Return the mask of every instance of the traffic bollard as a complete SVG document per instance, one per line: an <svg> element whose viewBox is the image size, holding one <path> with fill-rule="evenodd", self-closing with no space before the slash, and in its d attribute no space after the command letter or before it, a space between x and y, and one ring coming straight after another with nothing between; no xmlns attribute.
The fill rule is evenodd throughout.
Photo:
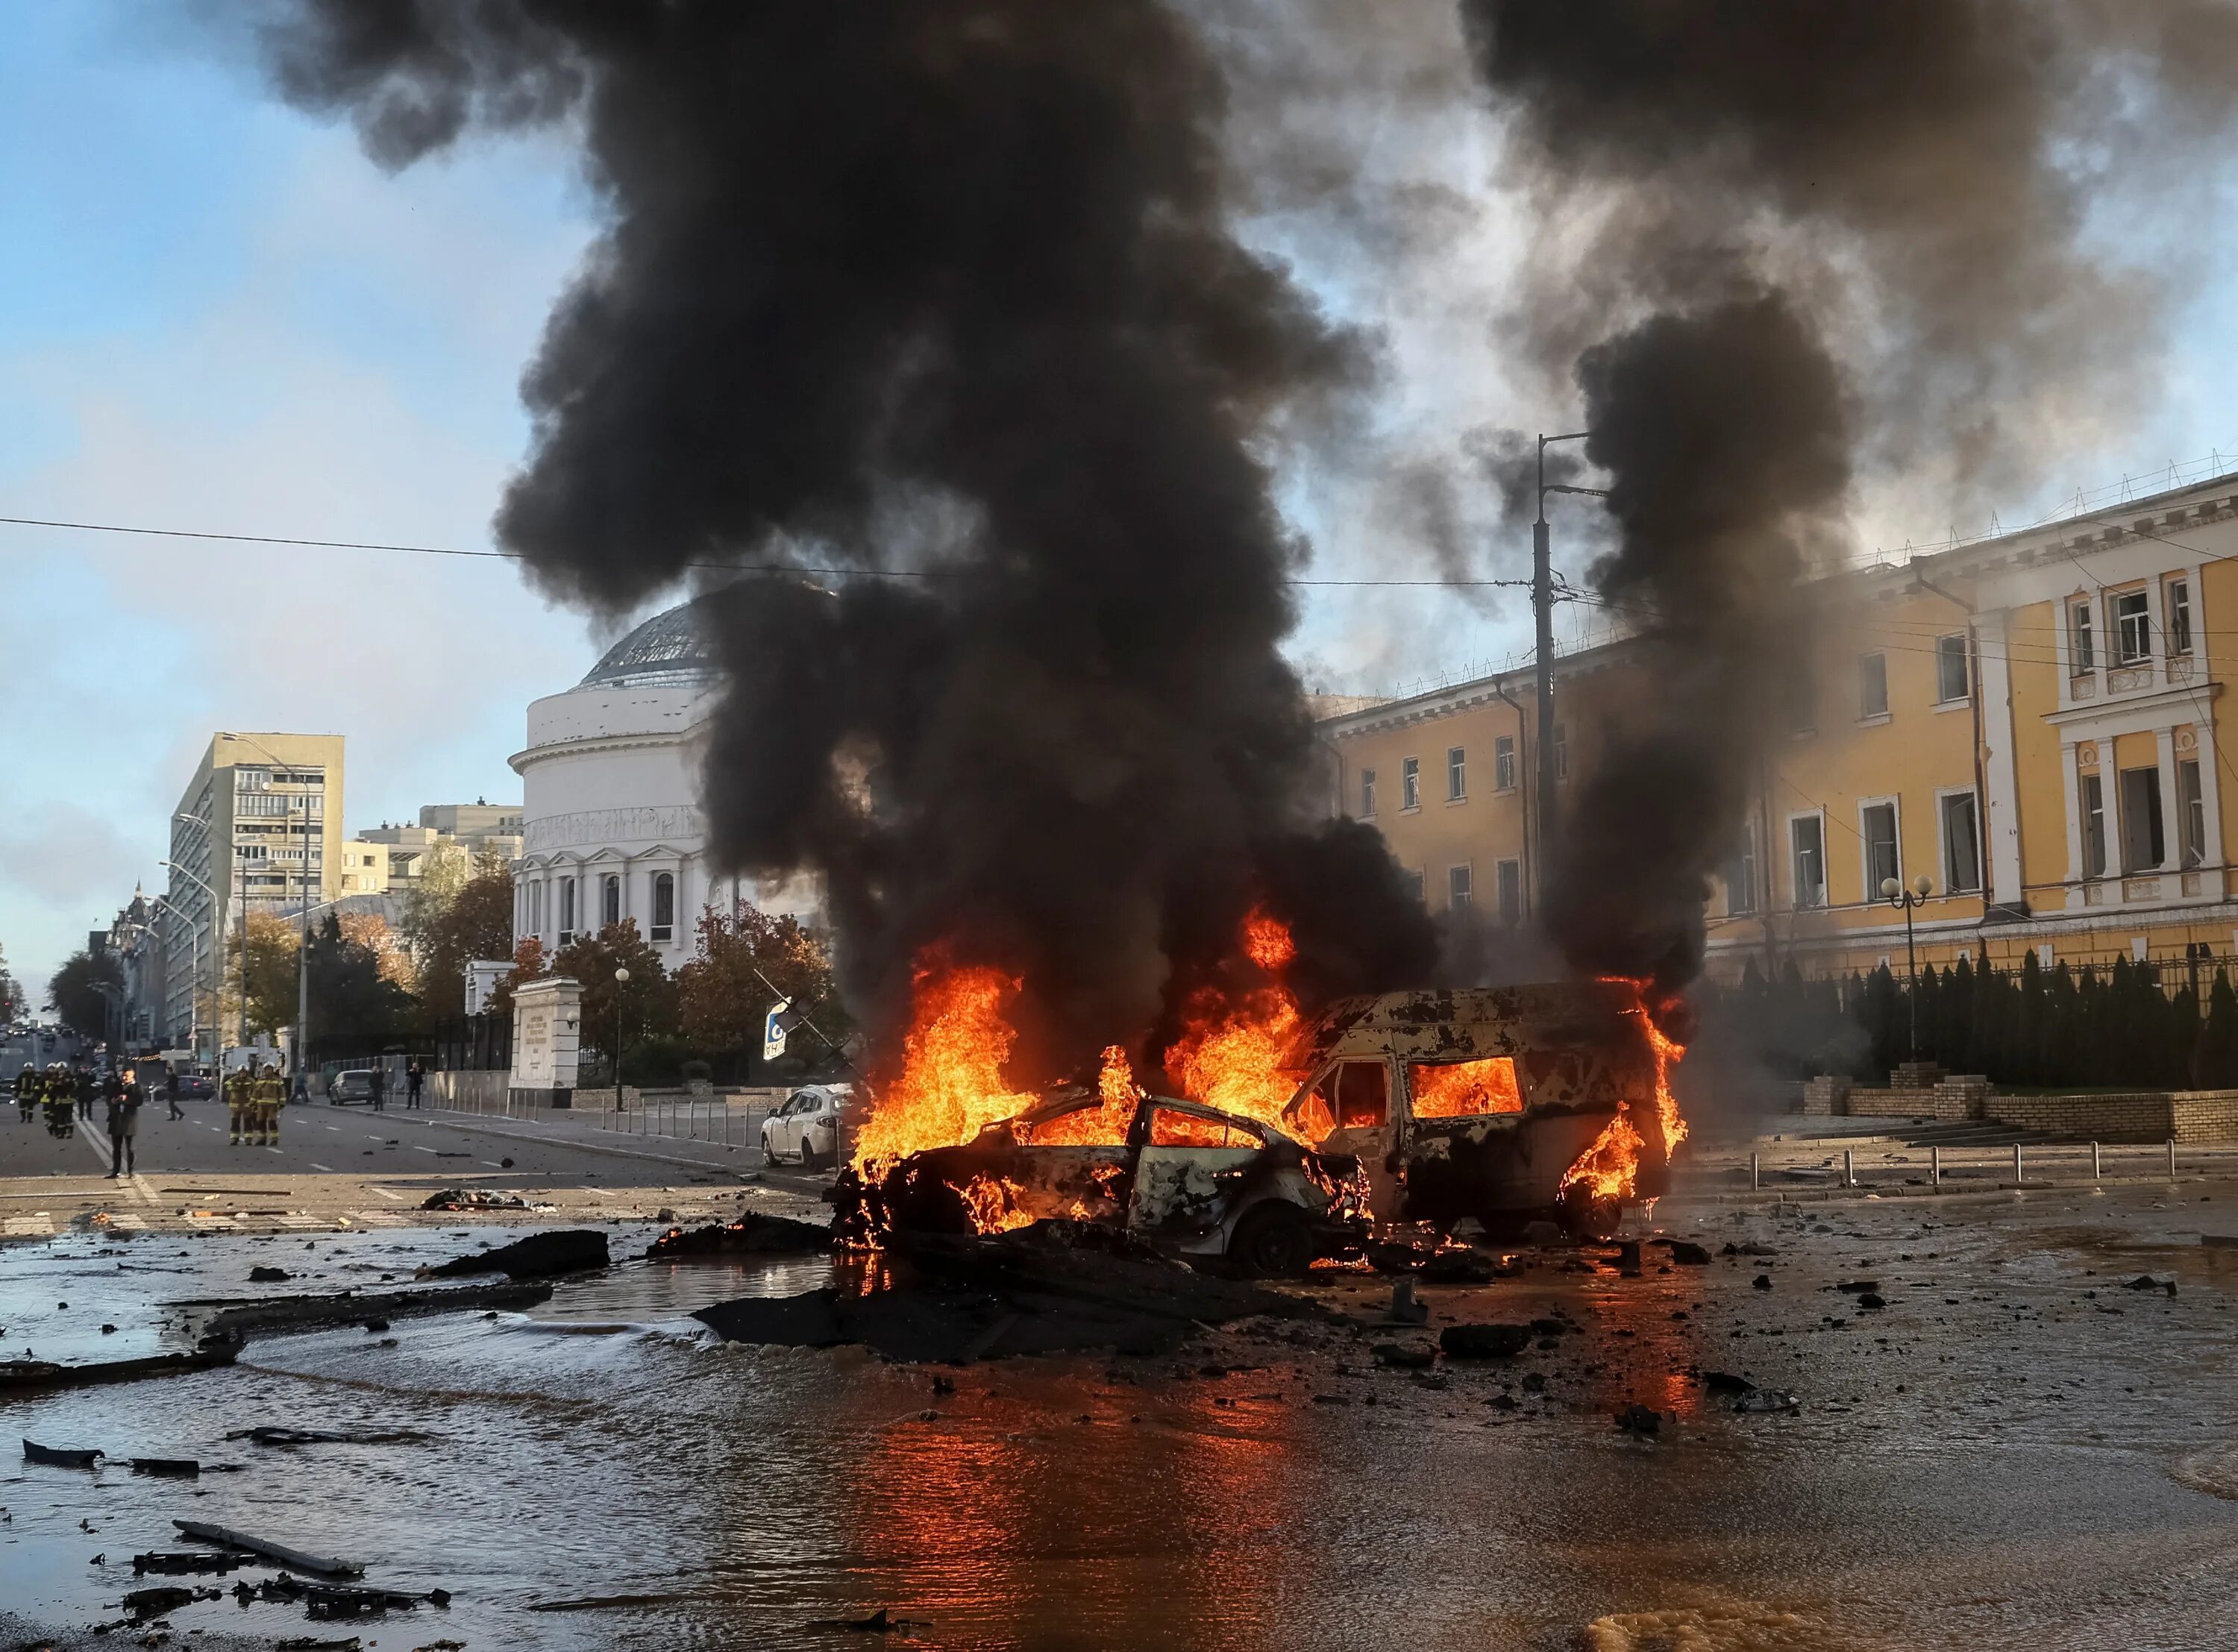
<svg viewBox="0 0 2238 1652"><path fill-rule="evenodd" d="M2091 1153L2092 1175L2094 1183L2101 1179L2101 1159L2100 1144L2095 1140L2090 1144Z"/></svg>
<svg viewBox="0 0 2238 1652"><path fill-rule="evenodd" d="M1930 1145L1930 1186L1931 1189L1939 1191L1940 1179L1940 1149L1938 1145Z"/></svg>
<svg viewBox="0 0 2238 1652"><path fill-rule="evenodd" d="M2023 1180L2022 1146L2016 1141L2013 1146L2013 1179L2016 1184Z"/></svg>
<svg viewBox="0 0 2238 1652"><path fill-rule="evenodd" d="M1758 1153L1752 1151L1750 1159L1750 1173L1751 1191L1760 1191L1760 1156Z"/></svg>
<svg viewBox="0 0 2238 1652"><path fill-rule="evenodd" d="M1854 1172L1854 1150L1844 1148L1844 1157L1843 1186L1846 1187L1853 1187L1857 1185Z"/></svg>
<svg viewBox="0 0 2238 1652"><path fill-rule="evenodd" d="M2172 1136L2167 1142L2168 1166L2168 1173L2172 1181L2176 1176L2176 1140Z"/></svg>

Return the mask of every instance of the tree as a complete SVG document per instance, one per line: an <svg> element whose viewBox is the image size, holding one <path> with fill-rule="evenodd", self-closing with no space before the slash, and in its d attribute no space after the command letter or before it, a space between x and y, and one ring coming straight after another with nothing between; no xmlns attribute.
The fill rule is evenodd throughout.
<svg viewBox="0 0 2238 1652"><path fill-rule="evenodd" d="M405 928L414 947L422 999L434 1014L453 1016L463 1013L466 968L471 961L514 956L513 931L514 893L512 874L505 861L483 856L441 906L422 908L417 894Z"/></svg>
<svg viewBox="0 0 2238 1652"><path fill-rule="evenodd" d="M572 977L582 985L581 1043L613 1056L619 1010L620 1035L625 1041L663 1034L674 1029L674 989L659 955L641 936L632 917L571 942L554 955L551 974ZM626 983L615 981L615 971L626 967L630 977Z"/></svg>
<svg viewBox="0 0 2238 1652"><path fill-rule="evenodd" d="M709 908L699 919L697 956L677 974L680 1028L690 1043L706 1051L729 1051L758 1047L766 1014L774 1002L771 986L801 1011L815 1010L817 1027L836 1040L843 1035L846 1019L837 1001L830 955L821 941L790 915L773 917L740 900L727 915Z"/></svg>
<svg viewBox="0 0 2238 1652"><path fill-rule="evenodd" d="M417 973L410 953L379 913L345 911L334 915L343 936L374 956L380 976L409 995L417 985Z"/></svg>
<svg viewBox="0 0 2238 1652"><path fill-rule="evenodd" d="M225 988L228 998L222 1008L237 1013L245 1002L248 1031L275 1035L294 1024L298 1006L298 966L299 935L295 921L268 913L249 911L245 916L243 938L226 951Z"/></svg>
<svg viewBox="0 0 2238 1652"><path fill-rule="evenodd" d="M347 932L338 915L330 913L314 935L307 961L312 1028L320 1038L377 1039L397 1035L409 1029L415 1018L416 1001L384 972L382 955L370 943Z"/></svg>
<svg viewBox="0 0 2238 1652"><path fill-rule="evenodd" d="M513 1008L513 995L518 985L550 975L540 938L533 935L521 937L513 952L513 968L494 984L486 1003L485 1014L510 1015Z"/></svg>
<svg viewBox="0 0 2238 1652"><path fill-rule="evenodd" d="M69 957L49 981L49 1000L65 1027L84 1037L98 1040L106 1036L109 1025L111 996L101 989L105 987L122 992L122 972L115 958L105 952L98 956L83 949Z"/></svg>

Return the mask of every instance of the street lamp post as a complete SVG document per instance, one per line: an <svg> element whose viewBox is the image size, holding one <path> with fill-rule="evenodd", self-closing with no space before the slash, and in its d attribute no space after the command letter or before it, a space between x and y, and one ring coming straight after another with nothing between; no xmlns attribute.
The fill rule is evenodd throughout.
<svg viewBox="0 0 2238 1652"><path fill-rule="evenodd" d="M1879 891L1890 905L1903 910L1906 925L1908 976L1907 997L1910 1017L1909 1053L1913 1061L1917 1060L1917 981L1913 912L1930 897L1933 887L1932 880L1923 872L1915 879L1909 891L1893 876L1883 879Z"/></svg>
<svg viewBox="0 0 2238 1652"><path fill-rule="evenodd" d="M616 1112L623 1109L623 1086L620 1068L621 1054L623 1006L621 988L625 988L630 978L630 972L625 965L615 969L613 977L618 988L614 1026L615 1031L613 1057Z"/></svg>
<svg viewBox="0 0 2238 1652"><path fill-rule="evenodd" d="M156 897L150 909L160 915L183 921L188 924L190 952L189 1030L188 1047L199 1053L199 1012L200 927L172 903L167 895ZM166 1017L168 1036L168 1012Z"/></svg>
<svg viewBox="0 0 2238 1652"><path fill-rule="evenodd" d="M1546 875L1553 853L1557 781L1555 723L1552 682L1553 648L1552 611L1553 598L1551 564L1551 528L1544 510L1548 493L1572 493L1606 497L1606 491L1546 481L1545 456L1548 446L1586 439L1592 433L1579 432L1553 436L1539 435L1537 455L1537 516L1533 526L1533 601L1536 628L1537 757L1539 869L1535 881L1543 902Z"/></svg>

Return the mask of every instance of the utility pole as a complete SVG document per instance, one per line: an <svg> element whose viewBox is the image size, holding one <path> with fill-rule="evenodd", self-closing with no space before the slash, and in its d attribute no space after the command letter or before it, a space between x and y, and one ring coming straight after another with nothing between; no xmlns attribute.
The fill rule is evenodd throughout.
<svg viewBox="0 0 2238 1652"><path fill-rule="evenodd" d="M1543 911L1548 876L1557 840L1557 747L1553 688L1553 639L1550 526L1544 510L1548 492L1584 493L1602 497L1604 491L1546 483L1544 455L1549 445L1585 439L1592 433L1579 432L1550 437L1542 433L1538 437L1537 466L1538 512L1533 526L1533 602L1536 628L1537 750L1536 755L1538 862L1534 878L1539 909Z"/></svg>

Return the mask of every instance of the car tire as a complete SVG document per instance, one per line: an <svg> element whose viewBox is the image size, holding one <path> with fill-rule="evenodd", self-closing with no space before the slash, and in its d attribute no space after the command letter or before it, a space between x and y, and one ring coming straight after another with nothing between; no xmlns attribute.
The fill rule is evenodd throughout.
<svg viewBox="0 0 2238 1652"><path fill-rule="evenodd" d="M1235 1271L1248 1278L1294 1278L1306 1273L1315 1256L1315 1246L1309 1221L1304 1212L1288 1203L1271 1201L1253 1208L1240 1220L1230 1239L1226 1257Z"/></svg>
<svg viewBox="0 0 2238 1652"><path fill-rule="evenodd" d="M804 1136L800 1150L799 1165L804 1171L811 1171L821 1167L821 1157L816 1152L808 1138Z"/></svg>

